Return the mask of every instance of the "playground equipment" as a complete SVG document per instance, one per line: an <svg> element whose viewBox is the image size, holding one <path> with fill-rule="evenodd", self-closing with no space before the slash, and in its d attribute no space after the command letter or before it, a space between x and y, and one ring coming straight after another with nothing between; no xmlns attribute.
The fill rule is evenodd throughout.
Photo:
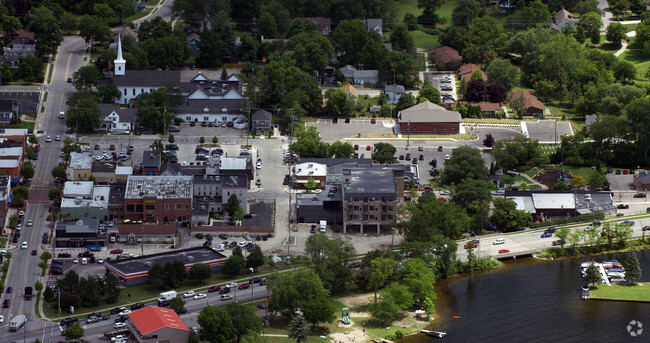
<svg viewBox="0 0 650 343"><path fill-rule="evenodd" d="M349 317L349 308L345 307L343 308L342 309L342 320L343 324L348 325L352 322L351 321Z"/></svg>

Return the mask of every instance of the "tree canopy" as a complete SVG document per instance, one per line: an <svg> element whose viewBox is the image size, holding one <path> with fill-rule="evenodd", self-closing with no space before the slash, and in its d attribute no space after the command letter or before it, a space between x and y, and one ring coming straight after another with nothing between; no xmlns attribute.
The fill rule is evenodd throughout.
<svg viewBox="0 0 650 343"><path fill-rule="evenodd" d="M453 151L449 160L445 161L445 167L441 176L441 182L444 184L457 184L468 178L471 179L484 179L488 176L489 172L481 155L481 152L477 148L468 146L461 146Z"/></svg>

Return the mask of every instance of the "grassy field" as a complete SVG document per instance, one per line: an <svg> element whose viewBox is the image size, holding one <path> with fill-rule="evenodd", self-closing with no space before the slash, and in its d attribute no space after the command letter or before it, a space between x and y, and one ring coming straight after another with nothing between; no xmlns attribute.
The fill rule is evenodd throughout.
<svg viewBox="0 0 650 343"><path fill-rule="evenodd" d="M592 170L591 168L585 167L558 166L554 166L556 167L549 168L545 168L545 169L550 170L563 170L571 172L571 175L574 176L581 175L585 180L589 181L590 179L593 175L597 176L599 175L598 171Z"/></svg>
<svg viewBox="0 0 650 343"><path fill-rule="evenodd" d="M633 64L637 71L637 80L641 80L648 81L644 78L647 71L650 66L650 58L644 56L640 50L628 50L619 56L619 60L620 59L627 61Z"/></svg>
<svg viewBox="0 0 650 343"><path fill-rule="evenodd" d="M416 17L422 14L423 10L417 7L417 0L406 0L404 1L398 1L397 3L398 11L398 15L400 22L403 20L405 14L408 13L413 13Z"/></svg>
<svg viewBox="0 0 650 343"><path fill-rule="evenodd" d="M640 283L634 286L630 285L613 284L610 286L602 285L598 285L597 289L591 290L590 293L591 298L598 299L618 300L641 301L650 302L650 286L645 283Z"/></svg>
<svg viewBox="0 0 650 343"><path fill-rule="evenodd" d="M425 51L428 51L439 46L439 37L428 34L418 30L419 31L413 31L411 32L413 39L415 47L425 49Z"/></svg>
<svg viewBox="0 0 650 343"><path fill-rule="evenodd" d="M451 19L452 13L453 11L456 6L456 2L455 0L452 0L445 2L436 12L440 18L441 22L446 24L450 24L451 23Z"/></svg>

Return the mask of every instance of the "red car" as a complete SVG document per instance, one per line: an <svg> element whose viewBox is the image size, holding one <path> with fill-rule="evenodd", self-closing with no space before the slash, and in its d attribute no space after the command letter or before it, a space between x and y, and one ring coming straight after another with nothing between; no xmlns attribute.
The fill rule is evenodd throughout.
<svg viewBox="0 0 650 343"><path fill-rule="evenodd" d="M247 283L243 283L238 286L238 288L239 290L246 289L250 288L250 283L246 282Z"/></svg>
<svg viewBox="0 0 650 343"><path fill-rule="evenodd" d="M371 124L376 124L376 119L371 119Z"/></svg>
<svg viewBox="0 0 650 343"><path fill-rule="evenodd" d="M369 151L373 148L372 147L371 145L367 145L366 150Z"/></svg>
<svg viewBox="0 0 650 343"><path fill-rule="evenodd" d="M465 244L465 247L469 247L470 245L470 243L473 247L474 248L478 247L480 242L479 240L475 240L471 241Z"/></svg>
<svg viewBox="0 0 650 343"><path fill-rule="evenodd" d="M629 173L629 170L625 169L624 171L623 169L623 174L626 175L630 174Z"/></svg>
<svg viewBox="0 0 650 343"><path fill-rule="evenodd" d="M111 251L110 254L122 254L123 252L123 250L121 249L115 249Z"/></svg>
<svg viewBox="0 0 650 343"><path fill-rule="evenodd" d="M499 253L507 253L511 252L507 249L503 249L499 250Z"/></svg>
<svg viewBox="0 0 650 343"><path fill-rule="evenodd" d="M221 288L221 287L217 285L215 286L214 286L208 289L209 294L210 293L214 292L218 292Z"/></svg>
<svg viewBox="0 0 650 343"><path fill-rule="evenodd" d="M10 301L9 299L5 299L3 303L3 308L9 308L10 306Z"/></svg>

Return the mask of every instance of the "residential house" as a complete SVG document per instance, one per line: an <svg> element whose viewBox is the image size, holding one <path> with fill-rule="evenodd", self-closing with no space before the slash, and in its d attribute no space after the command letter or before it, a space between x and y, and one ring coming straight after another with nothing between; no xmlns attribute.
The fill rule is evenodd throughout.
<svg viewBox="0 0 650 343"><path fill-rule="evenodd" d="M329 36L332 31L331 22L330 18L320 17L303 17L299 19L305 22L306 20L310 20L315 23L321 33L326 36Z"/></svg>
<svg viewBox="0 0 650 343"><path fill-rule="evenodd" d="M383 37L383 34L382 19L367 19L363 21L367 31L371 31L372 30L378 33L380 37Z"/></svg>
<svg viewBox="0 0 650 343"><path fill-rule="evenodd" d="M90 245L106 246L106 230L100 230L99 225L99 220L94 218L83 217L72 221L61 221L56 223L55 236L55 248L84 248Z"/></svg>
<svg viewBox="0 0 650 343"><path fill-rule="evenodd" d="M15 115L35 115L37 114L40 101L41 93L40 91L24 91L18 92L7 90L9 91L0 91L0 100L8 100L12 101L12 110ZM8 110L8 106L5 104L5 112Z"/></svg>
<svg viewBox="0 0 650 343"><path fill-rule="evenodd" d="M23 163L24 155L27 144L27 129L22 129L0 128L0 175L6 175L10 177L10 182L15 184L20 182L21 178L21 168Z"/></svg>
<svg viewBox="0 0 650 343"><path fill-rule="evenodd" d="M141 169L141 175L154 176L160 174L161 160L161 152L157 150L145 150L143 153Z"/></svg>
<svg viewBox="0 0 650 343"><path fill-rule="evenodd" d="M70 152L69 158L69 162L68 166L66 170L66 176L67 180L74 181L87 181L91 173L92 164L93 158L93 152Z"/></svg>
<svg viewBox="0 0 650 343"><path fill-rule="evenodd" d="M553 18L553 22L550 28L557 31L561 32L568 27L574 30L577 30L578 22L579 24L579 19L574 17L572 13L563 8L555 13Z"/></svg>
<svg viewBox="0 0 650 343"><path fill-rule="evenodd" d="M350 64L345 66L338 69L343 75L346 79L352 81L356 85L370 85L372 86L378 84L379 80L379 74L378 70L360 70ZM342 79L338 81L343 81Z"/></svg>
<svg viewBox="0 0 650 343"><path fill-rule="evenodd" d="M482 114L487 117L492 117L492 118L499 114L499 113L501 109L501 103L483 102L474 103L476 102L457 101L456 104L466 104L474 106L479 106ZM446 108L449 109L451 108Z"/></svg>
<svg viewBox="0 0 650 343"><path fill-rule="evenodd" d="M124 244L135 244L148 243L169 244L176 245L177 241L177 232L178 228L177 223L159 223L157 224L121 224L117 225L117 242Z"/></svg>
<svg viewBox="0 0 650 343"><path fill-rule="evenodd" d="M189 341L190 331L173 309L169 309L152 306L148 306L144 308L128 314L129 319L127 325L132 334L136 339L137 342L143 343L172 342L184 343Z"/></svg>
<svg viewBox="0 0 650 343"><path fill-rule="evenodd" d="M439 67L444 68L448 70L457 68L462 62L462 58L459 54L458 51L448 46L443 46L435 49L429 54L429 59L434 61Z"/></svg>
<svg viewBox="0 0 650 343"><path fill-rule="evenodd" d="M542 102L537 99L535 95L526 90L519 90L512 92L510 99L510 107L517 107L521 105L522 111L524 115L528 115L537 116L544 114L545 108ZM519 105L518 102L522 102Z"/></svg>
<svg viewBox="0 0 650 343"><path fill-rule="evenodd" d="M101 126L98 130L114 133L131 133L134 129L136 110L129 108L122 108L118 105L112 104L100 104L100 109L101 115L105 118Z"/></svg>
<svg viewBox="0 0 650 343"><path fill-rule="evenodd" d="M104 186L94 185L92 181L65 181L61 204L59 218L64 221L77 220L84 217L89 217L104 221L108 220L108 202L110 195L110 186Z"/></svg>
<svg viewBox="0 0 650 343"><path fill-rule="evenodd" d="M200 42L200 38L198 34L196 33L192 33L186 38L188 48L189 48L191 53L194 54L199 54L200 52L200 48L199 44Z"/></svg>
<svg viewBox="0 0 650 343"><path fill-rule="evenodd" d="M349 100L351 100L356 104L358 100L358 92L356 88L348 83L342 87L342 89L347 96Z"/></svg>
<svg viewBox="0 0 650 343"><path fill-rule="evenodd" d="M251 118L252 124L252 130L254 134L259 135L265 135L269 133L271 129L271 125L272 115L270 112L263 110L259 110L252 114Z"/></svg>
<svg viewBox="0 0 650 343"><path fill-rule="evenodd" d="M10 100L0 99L0 127L4 127L9 126L14 115L18 115L18 105L16 101Z"/></svg>
<svg viewBox="0 0 650 343"><path fill-rule="evenodd" d="M459 67L459 76L468 83L471 77L477 70L481 73L483 81L487 81L487 75L482 71L481 67L475 64L471 63L466 63L468 64L464 64Z"/></svg>
<svg viewBox="0 0 650 343"><path fill-rule="evenodd" d="M384 90L384 94L387 95L388 99L388 104L393 105L395 105L398 101L402 94L406 92L405 88L401 85L397 85L393 84L394 85L389 85L385 86Z"/></svg>
<svg viewBox="0 0 650 343"><path fill-rule="evenodd" d="M460 124L462 121L460 113L455 111L451 111L427 101L405 109L399 112L398 117L400 129L402 134L458 134L460 131Z"/></svg>
<svg viewBox="0 0 650 343"><path fill-rule="evenodd" d="M34 56L36 52L36 42L34 32L28 31L21 29L14 33L10 34L5 33L5 45L3 49L4 56L8 56L23 57L29 55Z"/></svg>

